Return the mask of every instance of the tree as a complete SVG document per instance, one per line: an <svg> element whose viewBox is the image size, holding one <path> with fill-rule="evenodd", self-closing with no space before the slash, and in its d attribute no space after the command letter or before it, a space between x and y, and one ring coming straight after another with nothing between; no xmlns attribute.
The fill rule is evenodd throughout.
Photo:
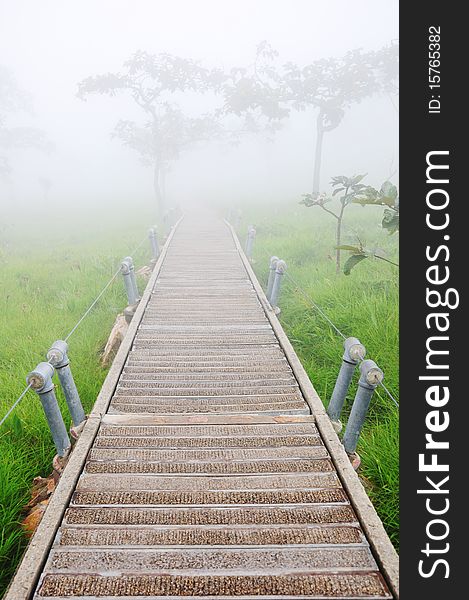
<svg viewBox="0 0 469 600"><path fill-rule="evenodd" d="M364 191L367 186L360 183L366 175L357 175L352 177L338 176L332 178L331 184L335 189L331 197L326 196L326 194L321 194L315 193L303 195L303 199L301 203L308 207L314 206L318 206L336 219L336 273L340 273L341 261L341 248L342 231L344 212L347 206ZM332 201L335 195L342 194L339 198L340 206L337 213L325 205Z"/></svg>
<svg viewBox="0 0 469 600"><path fill-rule="evenodd" d="M120 120L116 125L113 135L138 153L142 162L153 168L153 184L156 199L160 213L164 213L164 199L162 193L162 179L170 163L178 159L182 152L201 142L217 136L221 130L215 112L192 117L184 114L177 102L177 97L185 93L203 94L219 90L224 77L222 72L216 69L209 70L202 67L195 61L166 54L153 55L142 51L137 51L124 64L123 71L89 77L79 83L78 96L84 99L90 94L96 93L113 97L118 93L127 93L140 108L146 117L142 125L128 120Z"/></svg>
<svg viewBox="0 0 469 600"><path fill-rule="evenodd" d="M265 41L258 46L254 63L248 69L234 68L224 85L225 111L238 115L244 115L252 124L264 120L269 130L276 131L292 111L305 111L311 108L316 111L315 135L315 145L312 193L319 193L324 134L338 127L350 105L379 92L384 92L391 98L397 91L398 45L393 43L377 51L352 50L340 58L320 59L302 67L290 62L280 66L277 61L278 53Z"/></svg>
<svg viewBox="0 0 469 600"><path fill-rule="evenodd" d="M312 193L318 193L320 189L320 176L323 148L324 134L337 128L344 118L345 112L351 105L380 92L385 92L389 95L397 90L398 48L397 44L392 44L377 51L364 52L358 49L347 52L343 57L318 60L302 68L290 62L284 66L282 75L286 88L285 94L294 109L300 112L312 107L317 112L315 129L316 137L313 173Z"/></svg>
<svg viewBox="0 0 469 600"><path fill-rule="evenodd" d="M274 134L281 127L282 121L290 115L290 111L280 70L274 63L279 53L272 48L268 42L264 41L257 46L254 62L246 67L234 67L224 80L222 90L224 98L224 104L223 111L225 115L234 115L243 119L245 128L240 131L258 133L262 131Z"/></svg>
<svg viewBox="0 0 469 600"><path fill-rule="evenodd" d="M52 182L49 178L42 176L38 177L38 182L43 192L44 201L47 202L51 188L52 188Z"/></svg>
<svg viewBox="0 0 469 600"><path fill-rule="evenodd" d="M399 197L397 187L389 181L385 181L379 190L371 186L367 186L354 196L353 202L364 206L370 205L386 207L383 214L382 226L391 235L399 231Z"/></svg>
<svg viewBox="0 0 469 600"><path fill-rule="evenodd" d="M134 121L122 120L118 121L114 130L113 136L118 138L126 145L136 151L144 165L153 167L153 181L155 197L162 213L164 208L164 178L170 167L171 162L177 160L184 151L203 141L208 141L217 137L220 131L219 125L215 118L209 115L194 118L186 116L177 105L168 104L161 107L156 120L145 123L143 127L138 125Z"/></svg>
<svg viewBox="0 0 469 600"><path fill-rule="evenodd" d="M379 190L369 186L364 186L352 197L351 201L364 206L370 205L386 207L383 214L382 223L382 227L391 235L399 231L399 199L397 187L389 181L385 181ZM368 258L373 258L384 261L394 266L398 267L399 265L385 257L377 249L366 249L360 241L359 246L337 246L338 251L343 250L349 251L350 255L344 266L344 273L349 276L352 269L359 263Z"/></svg>
<svg viewBox="0 0 469 600"><path fill-rule="evenodd" d="M16 112L31 113L31 96L19 88L14 78L8 69L0 64L0 178L5 178L10 174L11 170L9 158L9 154L11 150L22 148L36 148L45 151L49 151L52 147L51 143L47 141L45 134L37 128L24 126L8 126L8 115Z"/></svg>

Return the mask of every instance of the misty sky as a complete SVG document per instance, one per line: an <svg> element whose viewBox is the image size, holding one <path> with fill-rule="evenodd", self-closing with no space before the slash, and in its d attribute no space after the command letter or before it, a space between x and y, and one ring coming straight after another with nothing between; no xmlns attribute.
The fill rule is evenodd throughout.
<svg viewBox="0 0 469 600"><path fill-rule="evenodd" d="M90 75L117 70L137 48L153 53L166 52L197 59L208 66L230 67L252 62L257 44L266 39L279 51L281 62L294 61L301 65L323 57L341 55L353 48L376 49L398 38L398 2L393 0L112 0L0 0L0 63L9 68L20 86L33 95L34 115L17 114L11 116L11 123L30 125L43 129L56 146L54 154L47 156L32 150L11 152L10 157L13 173L10 185L0 184L0 201L23 206L36 204L41 195L37 177L44 176L52 180L51 203L66 201L85 205L130 199L136 202L152 202L152 171L143 167L134 153L109 136L118 118L140 118L130 99L91 96L86 103L76 98L77 82ZM271 198L289 200L311 190L314 138L314 112L294 115L272 145L260 140L247 142L239 149L214 147L188 153L173 169L168 180L168 199L175 201L219 197L267 200ZM397 167L397 113L387 97L371 99L351 108L339 128L326 136L322 180L324 188L332 175L370 172L370 183L379 184Z"/></svg>

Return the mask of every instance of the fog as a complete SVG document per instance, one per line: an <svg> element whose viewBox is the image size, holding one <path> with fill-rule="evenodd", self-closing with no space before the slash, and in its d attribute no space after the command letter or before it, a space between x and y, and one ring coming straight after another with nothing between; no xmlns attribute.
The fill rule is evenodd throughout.
<svg viewBox="0 0 469 600"><path fill-rule="evenodd" d="M86 213L101 208L121 211L155 206L152 169L142 165L136 152L110 136L118 119L129 119L143 125L146 117L128 94L91 95L84 101L77 97L78 83L89 76L121 70L123 63L138 49L152 54L167 53L200 61L204 66L228 71L233 67L253 64L257 45L265 39L278 53L278 65L292 61L302 66L322 58L339 57L351 49L376 50L398 38L398 2L389 0L198 0L40 0L0 0L0 64L10 72L18 87L31 95L32 110L0 110L0 124L10 127L23 126L41 129L54 148L52 152L32 147L0 149L7 158L11 172L0 181L0 203L4 220L78 209ZM199 144L184 152L179 160L172 162L166 181L167 204L189 205L206 201L223 203L289 201L311 191L316 130L314 109L299 112L293 111L269 141L264 134L244 136L236 147L222 140ZM331 176L369 173L368 182L377 186L390 176L398 183L397 110L388 94L376 94L348 107L340 125L324 136L320 189L327 189ZM193 106L201 112L216 99L193 98ZM192 95L179 96L178 100L190 106ZM46 194L39 179L50 181L50 189Z"/></svg>

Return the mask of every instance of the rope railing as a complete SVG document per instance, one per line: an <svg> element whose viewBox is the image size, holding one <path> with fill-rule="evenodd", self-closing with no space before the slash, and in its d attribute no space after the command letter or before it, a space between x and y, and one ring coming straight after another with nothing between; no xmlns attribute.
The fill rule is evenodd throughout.
<svg viewBox="0 0 469 600"><path fill-rule="evenodd" d="M130 252L130 256L134 256L140 249L144 244L144 243L148 242L149 237L148 236L144 236L137 246ZM150 229L150 234L151 236L152 232Z"/></svg>
<svg viewBox="0 0 469 600"><path fill-rule="evenodd" d="M110 279L101 291L81 317L66 336L63 338L66 343L68 340L78 328L81 324L91 312L96 305L121 272L121 266L119 266ZM130 252L129 256L132 257L140 250L144 243L148 241L148 236L144 236L135 248Z"/></svg>
<svg viewBox="0 0 469 600"><path fill-rule="evenodd" d="M326 320L331 327L338 335L344 339L346 339L346 335L340 330L317 303L315 303L311 297L299 284L291 275L287 270L285 273L286 278L294 285L296 289L310 305L313 308Z"/></svg>
<svg viewBox="0 0 469 600"><path fill-rule="evenodd" d="M122 264L115 272L90 305L63 339L63 342L67 342L88 316L117 278L122 271ZM0 420L0 429L6 421L20 403L27 393L32 387L32 383L28 383L18 398L13 403L2 418ZM132 251L129 256L133 256L143 245L148 239L146 235ZM56 366L52 359L48 359L45 363L49 365L53 368Z"/></svg>
<svg viewBox="0 0 469 600"><path fill-rule="evenodd" d="M90 313L94 307L112 284L121 272L121 265L115 272L107 283L82 316L73 327L67 335L63 338L66 343L68 340L78 328ZM129 256L134 256L147 240L147 236L145 236L134 249L130 252Z"/></svg>
<svg viewBox="0 0 469 600"><path fill-rule="evenodd" d="M105 293L115 280L121 271L121 267L114 273L114 274L88 308L81 317L72 328L68 334L63 338L66 343L68 340L78 328L90 313Z"/></svg>
<svg viewBox="0 0 469 600"><path fill-rule="evenodd" d="M8 418L13 411L31 388L31 384L28 384L25 388L21 394L8 410L6 414L4 416L0 421L0 428L3 424Z"/></svg>

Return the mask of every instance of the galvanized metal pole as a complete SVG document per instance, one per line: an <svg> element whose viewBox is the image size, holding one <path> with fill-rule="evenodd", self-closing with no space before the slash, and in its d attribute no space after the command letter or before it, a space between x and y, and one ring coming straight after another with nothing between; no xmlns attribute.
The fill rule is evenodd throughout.
<svg viewBox="0 0 469 600"><path fill-rule="evenodd" d="M254 241L256 234L256 230L253 226L249 226L248 231L245 247L245 253L248 258L251 260Z"/></svg>
<svg viewBox="0 0 469 600"><path fill-rule="evenodd" d="M270 260L269 267L269 273L267 286L266 295L269 300L270 297L272 292L273 282L274 282L276 266L279 259L277 256L272 256Z"/></svg>
<svg viewBox="0 0 469 600"><path fill-rule="evenodd" d="M133 263L129 262L127 257L121 262L121 270L127 295L129 307L138 303L138 296L133 283L132 279L133 267Z"/></svg>
<svg viewBox="0 0 469 600"><path fill-rule="evenodd" d="M284 260L278 259L276 265L274 280L272 286L272 290L269 299L272 308L278 308L278 301L280 293L282 279L286 270L287 266Z"/></svg>
<svg viewBox="0 0 469 600"><path fill-rule="evenodd" d="M136 278L134 265L132 257L128 256L123 259L128 262L130 266L130 278L133 286L136 299L137 303L140 299Z"/></svg>
<svg viewBox="0 0 469 600"><path fill-rule="evenodd" d="M49 362L56 370L69 410L74 427L80 426L85 420L85 415L69 364L68 351L68 344L62 340L56 340L47 353L47 358Z"/></svg>
<svg viewBox="0 0 469 600"><path fill-rule="evenodd" d="M383 379L384 375L382 370L371 360L366 360L361 363L360 368L361 375L359 380L358 387L343 439L343 444L345 449L348 454L353 454L356 449L358 441L366 416L373 393L377 386Z"/></svg>
<svg viewBox="0 0 469 600"><path fill-rule="evenodd" d="M51 378L54 372L53 366L47 362L40 362L35 369L28 374L26 380L29 385L35 390L39 397L45 414L59 458L67 455L70 449L71 445L65 425L54 392L54 385Z"/></svg>
<svg viewBox="0 0 469 600"><path fill-rule="evenodd" d="M151 262L155 264L157 260L160 252L155 228L150 228L149 233L149 237L152 254L152 257Z"/></svg>
<svg viewBox="0 0 469 600"><path fill-rule="evenodd" d="M360 342L357 338L349 337L344 342L344 352L342 358L342 363L328 407L327 412L337 433L342 430L342 424L340 420L340 416L344 405L345 399L349 389L356 365L365 357L366 351L365 347Z"/></svg>

